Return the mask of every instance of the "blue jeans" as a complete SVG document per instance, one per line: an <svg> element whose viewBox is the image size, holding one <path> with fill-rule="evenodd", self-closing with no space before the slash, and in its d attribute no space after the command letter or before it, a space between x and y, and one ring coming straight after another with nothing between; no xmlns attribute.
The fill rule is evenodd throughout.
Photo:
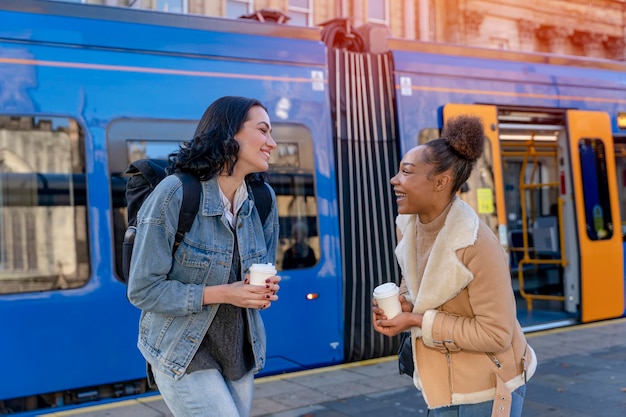
<svg viewBox="0 0 626 417"><path fill-rule="evenodd" d="M428 417L487 417L491 416L493 401L489 401L480 403L460 405L440 408L429 410ZM521 417L526 389L525 385L522 386L513 391L510 417Z"/></svg>
<svg viewBox="0 0 626 417"><path fill-rule="evenodd" d="M154 377L160 392L167 406L175 417L219 417L232 416L249 417L251 409L254 387L253 370L237 381L226 380L221 373L215 369L200 370L184 375L180 380L175 380L167 375L153 368Z"/></svg>

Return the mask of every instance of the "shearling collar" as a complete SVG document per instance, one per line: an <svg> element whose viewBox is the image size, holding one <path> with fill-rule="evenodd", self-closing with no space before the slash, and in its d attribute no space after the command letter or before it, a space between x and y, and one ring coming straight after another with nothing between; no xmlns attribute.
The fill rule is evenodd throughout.
<svg viewBox="0 0 626 417"><path fill-rule="evenodd" d="M409 295L414 302L414 312L423 313L427 310L437 308L458 294L473 279L473 275L456 256L456 251L471 245L476 241L479 225L478 217L470 206L457 197L454 201L445 220L444 225L436 238L424 271L419 292L417 288L416 255L416 245L414 233L417 215L399 215L396 222L402 233L402 238L395 250L398 261L406 281Z"/></svg>

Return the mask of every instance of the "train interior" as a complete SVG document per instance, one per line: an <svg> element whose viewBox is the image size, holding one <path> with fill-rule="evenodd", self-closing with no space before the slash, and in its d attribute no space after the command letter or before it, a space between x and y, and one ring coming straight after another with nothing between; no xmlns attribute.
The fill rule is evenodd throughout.
<svg viewBox="0 0 626 417"><path fill-rule="evenodd" d="M530 112L513 109L500 109L498 115L500 141L508 244L512 283L517 298L518 316L523 326L540 322L568 319L571 312L567 311L564 301L563 256L561 234L563 227L562 217L559 213L559 182L558 159L561 152L557 139L565 130L563 112Z"/></svg>

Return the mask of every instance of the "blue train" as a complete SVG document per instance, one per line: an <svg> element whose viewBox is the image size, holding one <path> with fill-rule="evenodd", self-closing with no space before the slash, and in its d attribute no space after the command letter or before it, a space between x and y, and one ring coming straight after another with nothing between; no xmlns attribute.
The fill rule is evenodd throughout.
<svg viewBox="0 0 626 417"><path fill-rule="evenodd" d="M496 232L510 255L512 282L518 297L518 316L526 332L624 316L624 246L626 203L626 64L621 62L509 52L389 39L384 28L371 26L353 29L342 18L328 23L321 30L262 23L33 0L0 0L0 317L3 376L0 386L0 414L32 411L146 392L145 363L135 347L139 312L127 302L121 277L121 244L126 224L124 189L126 165L137 158L162 158L191 136L198 118L209 103L224 94L257 97L269 108L278 147L272 155L270 181L278 195L281 236L277 265L282 277L280 300L263 312L268 334L267 375L390 355L396 352L398 341L379 336L371 328L371 292L378 283L401 280L393 254L395 197L389 183L405 150L438 136L445 120L463 112L483 117L489 146L461 195ZM294 263L301 248L309 254Z"/></svg>

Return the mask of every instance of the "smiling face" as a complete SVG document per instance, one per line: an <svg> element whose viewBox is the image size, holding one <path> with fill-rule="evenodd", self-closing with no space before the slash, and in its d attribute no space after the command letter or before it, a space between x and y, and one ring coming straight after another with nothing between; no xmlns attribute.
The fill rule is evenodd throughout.
<svg viewBox="0 0 626 417"><path fill-rule="evenodd" d="M433 167L426 164L421 158L425 148L422 146L418 146L407 152L401 162L398 173L391 180L391 184L393 185L399 212L401 214L419 214L428 203L433 191L433 182L428 177Z"/></svg>
<svg viewBox="0 0 626 417"><path fill-rule="evenodd" d="M401 161L399 171L390 181L394 188L399 214L418 214L421 222L426 223L438 216L450 201L449 191L450 177L448 172L436 175L432 174L434 167L424 161L423 155L426 150L426 146L420 145L407 152Z"/></svg>
<svg viewBox="0 0 626 417"><path fill-rule="evenodd" d="M271 151L276 148L276 143L271 135L271 126L268 114L261 106L252 106L249 111L246 120L235 135L235 139L238 143L240 148L237 157L237 162L234 169L234 174L243 177L248 174L256 172L263 172L268 170Z"/></svg>

